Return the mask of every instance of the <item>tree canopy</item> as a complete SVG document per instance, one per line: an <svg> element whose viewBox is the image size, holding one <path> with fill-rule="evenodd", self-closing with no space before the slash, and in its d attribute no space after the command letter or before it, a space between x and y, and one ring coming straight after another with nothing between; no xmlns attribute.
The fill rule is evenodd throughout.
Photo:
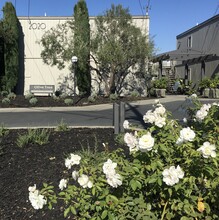
<svg viewBox="0 0 219 220"><path fill-rule="evenodd" d="M3 89L7 91L12 91L14 90L16 85L17 85L19 70L19 23L14 6L10 2L6 2L4 7L3 8L3 19L2 24L3 30L2 30L4 45L4 63L5 69L1 84L2 84Z"/></svg>
<svg viewBox="0 0 219 220"><path fill-rule="evenodd" d="M141 30L134 25L130 14L128 9L124 9L121 5L116 6L112 5L111 9L106 11L102 16L98 16L95 21L97 30L93 33L92 40L92 50L93 58L98 67L95 69L100 77L105 83L106 92L109 96L110 93L119 92L121 83L122 83L127 75L130 71L139 72L145 72L145 66L146 58L151 55L153 46L153 44L147 40L147 36L142 34Z"/></svg>
<svg viewBox="0 0 219 220"><path fill-rule="evenodd" d="M74 10L74 53L78 58L77 67L76 69L77 85L80 93L86 95L90 95L91 89L91 85L90 64L89 65L90 58L90 31L89 16L87 6L85 1L83 0L79 0L77 4L75 5Z"/></svg>

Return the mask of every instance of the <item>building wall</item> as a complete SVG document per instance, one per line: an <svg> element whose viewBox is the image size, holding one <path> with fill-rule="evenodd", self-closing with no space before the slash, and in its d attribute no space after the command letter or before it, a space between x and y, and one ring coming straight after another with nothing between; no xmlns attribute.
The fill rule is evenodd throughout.
<svg viewBox="0 0 219 220"><path fill-rule="evenodd" d="M67 63L66 67L64 69L60 70L55 66L52 67L46 64L44 64L40 54L43 48L41 46L38 42L40 41L44 33L54 27L58 24L62 24L69 20L73 17L18 17L21 25L21 30L23 35L24 49L24 73L20 75L24 75L24 93L29 92L30 85L55 85L55 90L59 89L61 85L65 84L65 86L73 88L72 79L73 75L71 66L71 62ZM141 29L143 33L149 33L149 21L142 16L137 16L133 18L134 24ZM90 17L90 23L91 31L95 31L95 17Z"/></svg>
<svg viewBox="0 0 219 220"><path fill-rule="evenodd" d="M184 53L192 54L196 59L185 60L179 65L180 61L176 67L177 75L181 78L185 78L185 65L188 65L188 68L191 74L191 81L193 82L193 86L197 87L199 83L205 77L213 77L219 73L219 15L217 15L204 22L177 36L177 49ZM213 57L209 56L203 57L210 54L216 55ZM205 67L203 70L203 61ZM191 38L191 42L189 42Z"/></svg>

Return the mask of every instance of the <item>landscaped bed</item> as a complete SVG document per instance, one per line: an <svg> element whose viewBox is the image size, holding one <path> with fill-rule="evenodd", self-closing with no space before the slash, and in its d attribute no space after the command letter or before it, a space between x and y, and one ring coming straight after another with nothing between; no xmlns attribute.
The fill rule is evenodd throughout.
<svg viewBox="0 0 219 220"><path fill-rule="evenodd" d="M65 131L58 131L50 130L49 140L47 144L40 145L31 143L26 146L20 147L16 144L18 137L27 134L28 130L10 130L8 134L3 137L0 146L0 220L23 220L32 219L59 220L64 219L63 214L63 207L57 205L54 210L49 211L48 209L43 210L34 210L28 198L28 187L35 184L39 187L42 187L42 183L52 183L57 186L58 186L60 180L63 176L66 169L64 162L66 157L69 153L73 153L83 150L81 149L94 151L95 148L99 151L104 151L103 143L108 144L110 152L111 150L123 147L114 141L115 136L112 129L103 129L76 128Z"/></svg>
<svg viewBox="0 0 219 220"><path fill-rule="evenodd" d="M162 220L219 219L219 213L218 199L219 181L218 167L219 161L219 103L203 104L198 100L197 96L194 94L187 98L188 117L183 119L183 124L173 119L170 114L157 99L151 109L142 117L146 125L146 129L135 128L126 120L123 125L127 132L123 135L115 136L112 129L69 129L63 122L54 129L8 130L2 127L0 131L1 136L0 155L0 196L1 200L0 207L1 219L76 219L80 220L93 219L101 220L105 219L114 220L141 219Z"/></svg>

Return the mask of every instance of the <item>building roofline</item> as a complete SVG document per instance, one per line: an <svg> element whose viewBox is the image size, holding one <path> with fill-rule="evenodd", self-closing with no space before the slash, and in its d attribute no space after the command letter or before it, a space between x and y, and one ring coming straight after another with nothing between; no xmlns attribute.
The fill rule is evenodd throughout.
<svg viewBox="0 0 219 220"><path fill-rule="evenodd" d="M176 39L182 38L182 37L191 33L192 32L196 31L198 29L203 28L201 27L205 26L210 23L213 22L213 21L218 19L219 21L219 14L217 15L216 15L212 17L197 25L178 35L177 34Z"/></svg>
<svg viewBox="0 0 219 220"><path fill-rule="evenodd" d="M29 19L34 20L68 20L73 18L73 16L18 16L18 19L21 20L31 20ZM131 17L134 19L145 19L149 17L150 16L134 15ZM94 19L98 16L89 16L90 19Z"/></svg>

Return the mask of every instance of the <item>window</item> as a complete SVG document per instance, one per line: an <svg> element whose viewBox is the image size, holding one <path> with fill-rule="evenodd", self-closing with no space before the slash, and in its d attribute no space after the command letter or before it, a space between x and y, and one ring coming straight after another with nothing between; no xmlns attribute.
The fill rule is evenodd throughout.
<svg viewBox="0 0 219 220"><path fill-rule="evenodd" d="M189 36L187 39L187 47L190 48L192 47L192 36Z"/></svg>

